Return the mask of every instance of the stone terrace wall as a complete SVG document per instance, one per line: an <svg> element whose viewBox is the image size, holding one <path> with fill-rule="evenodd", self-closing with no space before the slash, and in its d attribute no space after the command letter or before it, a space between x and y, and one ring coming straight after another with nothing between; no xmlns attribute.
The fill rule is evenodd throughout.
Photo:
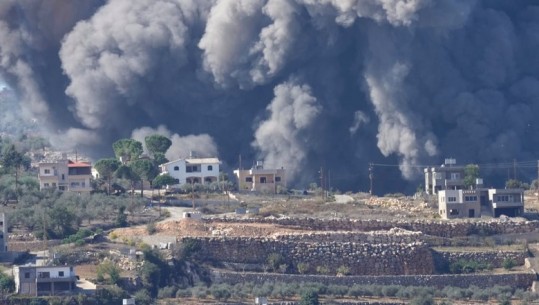
<svg viewBox="0 0 539 305"><path fill-rule="evenodd" d="M216 217L212 218L204 218L203 221L210 222L216 221L223 222L246 223L263 223L295 227L300 229L311 230L333 231L337 230L348 231L367 231L388 230L392 228L400 228L411 231L419 231L429 235L444 237L451 237L466 236L472 234L493 235L498 234L521 233L532 232L539 228L539 221L517 221L512 219L504 221L499 219L495 219L486 221L482 220L453 220L449 221L419 220L374 220L352 219L327 219L305 218L237 218Z"/></svg>
<svg viewBox="0 0 539 305"><path fill-rule="evenodd" d="M495 285L508 286L525 289L529 288L536 279L535 273L529 272L502 274L470 274L448 275L427 275L373 276L345 276L339 277L333 276L311 275L298 275L259 273L245 273L222 271L212 271L212 277L214 282L219 283L227 283L233 285L240 283L251 282L255 284L262 284L265 282L298 283L302 282L309 283L320 283L326 285L344 285L349 286L356 285L392 285L415 286L427 286L441 288L448 286L466 288L473 285L483 288L491 287Z"/></svg>
<svg viewBox="0 0 539 305"><path fill-rule="evenodd" d="M437 270L446 270L450 264L454 263L460 260L472 261L486 263L490 264L494 268L499 268L503 267L503 262L507 259L512 259L519 265L524 265L525 258L529 256L526 250L518 251L498 251L492 250L494 251L461 252L449 252L433 251L434 262Z"/></svg>
<svg viewBox="0 0 539 305"><path fill-rule="evenodd" d="M197 238L183 238L182 242L196 242L201 246L197 254L201 259L244 264L264 264L271 253L280 253L290 265L296 266L300 263L307 263L310 268L310 272L315 272L317 266L322 266L328 268L330 273L335 274L337 269L341 266L346 266L352 274L375 275L420 274L431 274L435 272L433 256L431 251L424 243L398 244L381 244L338 242L320 242L316 243L279 241L271 238L219 237L201 237Z"/></svg>
<svg viewBox="0 0 539 305"><path fill-rule="evenodd" d="M403 243L407 244L417 242L423 242L424 238L423 239L424 234L420 232L415 232L397 228L393 228L386 231L372 231L368 232L348 231L338 231L334 232L330 231L318 231L306 233L297 233L277 235L273 236L276 240L284 242L346 242L363 243L384 244Z"/></svg>

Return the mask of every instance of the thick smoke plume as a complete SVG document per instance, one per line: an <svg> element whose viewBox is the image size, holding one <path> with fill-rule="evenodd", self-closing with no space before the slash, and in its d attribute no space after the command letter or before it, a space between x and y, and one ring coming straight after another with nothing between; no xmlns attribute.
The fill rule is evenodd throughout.
<svg viewBox="0 0 539 305"><path fill-rule="evenodd" d="M0 77L15 93L24 112L40 122L51 136L93 151L95 158L110 154L110 143L119 138L145 133L143 126L167 126L154 130L177 138L179 151L172 153L174 159L190 150L217 154L232 167L238 166L238 154L244 159L264 158L268 165L283 166L291 171L291 181L299 184L316 181L320 166L331 170L334 183L340 189L367 189L367 163L372 162L398 164L402 178L412 182L405 185L413 190L421 171L417 165L438 163L448 155L463 163L483 163L537 159L539 120L539 56L539 6L536 1L462 0L103 0L68 1L64 0L3 0L0 6ZM403 189L394 171L386 174L386 187L377 192Z"/></svg>

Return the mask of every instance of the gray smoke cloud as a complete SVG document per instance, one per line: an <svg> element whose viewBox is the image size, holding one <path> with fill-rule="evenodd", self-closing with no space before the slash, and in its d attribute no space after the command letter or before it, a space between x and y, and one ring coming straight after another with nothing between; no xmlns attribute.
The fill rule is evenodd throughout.
<svg viewBox="0 0 539 305"><path fill-rule="evenodd" d="M156 128L144 127L133 130L131 137L132 138L142 143L146 153L148 152L145 143L145 137L156 134L161 135L169 138L172 142L171 146L166 152L165 157L171 161L181 158L185 158L191 155L199 157L218 157L218 149L212 137L206 134L181 136L177 133L173 133L163 125L161 125Z"/></svg>
<svg viewBox="0 0 539 305"><path fill-rule="evenodd" d="M397 191L404 186L414 189L420 173L416 165L439 163L446 156L456 157L459 162L487 163L517 159L536 159L539 104L539 35L539 7L534 1L470 0L142 0L83 1L24 1L5 0L0 5L0 78L16 91L21 106L29 115L45 122L51 135L69 135L68 141L77 146L91 141L95 156L105 155L114 140L137 133L142 126L167 126L167 134L197 135L186 143L210 148L231 166L236 167L239 153L244 160L262 158L269 164L288 167L299 183L315 181L320 165L330 169L337 187L344 189L366 189L368 162L397 163L404 181L393 172L386 175L385 190Z"/></svg>
<svg viewBox="0 0 539 305"><path fill-rule="evenodd" d="M268 118L260 124L255 133L255 140L252 145L261 152L261 156L265 162L265 166L269 168L277 168L286 167L289 177L296 177L304 163L309 146L309 135L308 131L322 110L317 100L312 94L312 89L307 85L302 85L296 80L291 80L275 87L274 91L275 97L267 108L270 114Z"/></svg>

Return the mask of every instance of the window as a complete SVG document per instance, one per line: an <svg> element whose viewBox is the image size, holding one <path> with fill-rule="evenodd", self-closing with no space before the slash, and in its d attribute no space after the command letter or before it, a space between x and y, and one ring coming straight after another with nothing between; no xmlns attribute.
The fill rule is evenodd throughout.
<svg viewBox="0 0 539 305"><path fill-rule="evenodd" d="M208 165L207 168L208 171L213 171L213 166L212 165Z"/></svg>
<svg viewBox="0 0 539 305"><path fill-rule="evenodd" d="M260 183L268 183L265 181L267 181L266 177L260 177Z"/></svg>
<svg viewBox="0 0 539 305"><path fill-rule="evenodd" d="M50 174L50 169L44 169L44 174Z"/></svg>
<svg viewBox="0 0 539 305"><path fill-rule="evenodd" d="M458 209L450 209L449 212L450 215L458 215L459 213Z"/></svg>
<svg viewBox="0 0 539 305"><path fill-rule="evenodd" d="M50 272L38 272L38 278L50 278Z"/></svg>
<svg viewBox="0 0 539 305"><path fill-rule="evenodd" d="M174 166L173 170L175 171L179 171L179 166Z"/></svg>
<svg viewBox="0 0 539 305"><path fill-rule="evenodd" d="M64 271L59 271L58 273L59 277L64 277Z"/></svg>
<svg viewBox="0 0 539 305"><path fill-rule="evenodd" d="M281 182L281 177L277 176L275 178L275 182Z"/></svg>
<svg viewBox="0 0 539 305"><path fill-rule="evenodd" d="M49 187L49 183L44 183L44 187Z"/></svg>
<svg viewBox="0 0 539 305"><path fill-rule="evenodd" d="M59 186L59 190L64 191L65 190L65 186Z"/></svg>
<svg viewBox="0 0 539 305"><path fill-rule="evenodd" d="M253 181L252 177L246 177L245 179L245 183L246 182L252 183Z"/></svg>
<svg viewBox="0 0 539 305"><path fill-rule="evenodd" d="M186 167L186 172L199 172L201 171L201 167L198 165L189 165L187 166Z"/></svg>
<svg viewBox="0 0 539 305"><path fill-rule="evenodd" d="M30 272L25 272L24 277L24 278L29 279L30 277Z"/></svg>
<svg viewBox="0 0 539 305"><path fill-rule="evenodd" d="M54 181L52 184L53 187L56 187L57 185Z"/></svg>
<svg viewBox="0 0 539 305"><path fill-rule="evenodd" d="M61 176L62 181L63 180L65 180L65 176L63 173Z"/></svg>
<svg viewBox="0 0 539 305"><path fill-rule="evenodd" d="M465 201L469 202L473 202L477 201L477 196L465 196Z"/></svg>
<svg viewBox="0 0 539 305"><path fill-rule="evenodd" d="M447 196L447 202L456 202L456 197L449 196L448 198Z"/></svg>
<svg viewBox="0 0 539 305"><path fill-rule="evenodd" d="M460 179L460 173L451 173L451 180L456 180Z"/></svg>

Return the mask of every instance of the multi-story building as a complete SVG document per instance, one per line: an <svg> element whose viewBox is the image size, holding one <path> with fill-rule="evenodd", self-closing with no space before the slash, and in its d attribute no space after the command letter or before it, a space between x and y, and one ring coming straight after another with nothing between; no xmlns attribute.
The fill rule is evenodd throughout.
<svg viewBox="0 0 539 305"><path fill-rule="evenodd" d="M19 294L33 296L41 296L67 294L71 293L76 287L76 283L77 279L74 270L72 266L44 266L26 265L24 266L15 266L13 269L16 291Z"/></svg>
<svg viewBox="0 0 539 305"><path fill-rule="evenodd" d="M524 208L524 191L521 189L496 189L479 188L471 190L440 190L438 193L438 208L440 216L445 219L460 218L469 218L480 217L484 214L495 217L503 215L514 217L522 215Z"/></svg>
<svg viewBox="0 0 539 305"><path fill-rule="evenodd" d="M61 191L84 192L90 192L92 189L90 182L92 175L92 165L88 162L74 162L70 160L61 160L54 162L45 162L39 163L39 172L38 177L40 185L40 189L57 189Z"/></svg>
<svg viewBox="0 0 539 305"><path fill-rule="evenodd" d="M500 215L504 215L512 217L520 216L524 211L524 191L521 189L488 189L488 193L489 207L493 216L498 218Z"/></svg>
<svg viewBox="0 0 539 305"><path fill-rule="evenodd" d="M239 169L234 171L234 173L238 180L238 187L240 191L244 190L262 192L277 193L281 189L286 189L286 172L284 168L278 169L265 169L262 161L258 161L253 168L246 170Z"/></svg>
<svg viewBox="0 0 539 305"><path fill-rule="evenodd" d="M179 181L179 185L198 183L206 183L219 182L220 165L221 163L218 158L187 158L183 159L180 159L163 164L160 165L161 174L168 174Z"/></svg>
<svg viewBox="0 0 539 305"><path fill-rule="evenodd" d="M425 179L425 192L428 194L433 195L437 193L441 190L459 190L465 188L464 182L465 172L465 167L456 165L456 159L446 159L443 165L436 167L429 167L424 169Z"/></svg>
<svg viewBox="0 0 539 305"><path fill-rule="evenodd" d="M460 218L470 218L481 217L480 190L440 190L438 193L439 213L441 217L445 219Z"/></svg>

